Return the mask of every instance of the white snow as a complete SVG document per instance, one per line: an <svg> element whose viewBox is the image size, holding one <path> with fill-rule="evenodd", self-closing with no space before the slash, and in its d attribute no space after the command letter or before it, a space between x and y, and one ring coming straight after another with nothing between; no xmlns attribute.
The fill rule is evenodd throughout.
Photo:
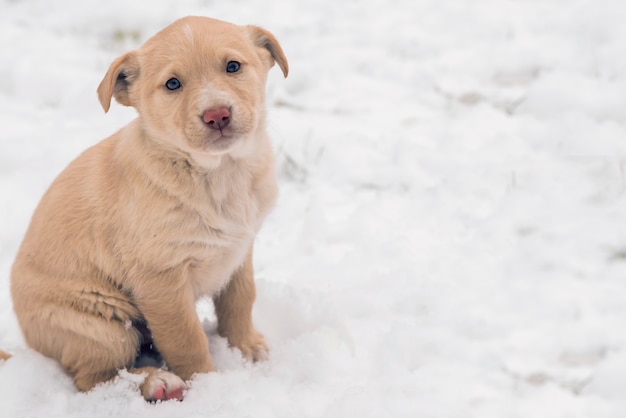
<svg viewBox="0 0 626 418"><path fill-rule="evenodd" d="M276 0L190 1L0 0L0 341L0 347L15 356L0 366L0 416L5 417L289 417L602 418L626 416L626 73L626 4L618 0L470 0L330 0L281 2ZM272 348L269 362L249 365L218 336L210 302L198 304L218 372L195 377L185 401L148 405L138 393L136 377L126 374L85 394L79 393L57 364L26 348L12 311L9 290L9 269L35 206L52 179L80 152L133 119L135 111L116 105L104 116L94 91L111 61L178 17L190 14L206 15L241 24L258 24L272 31L282 43L290 62L289 79L274 68L268 86L270 130L278 157L281 197L255 245L258 291L254 320Z"/></svg>

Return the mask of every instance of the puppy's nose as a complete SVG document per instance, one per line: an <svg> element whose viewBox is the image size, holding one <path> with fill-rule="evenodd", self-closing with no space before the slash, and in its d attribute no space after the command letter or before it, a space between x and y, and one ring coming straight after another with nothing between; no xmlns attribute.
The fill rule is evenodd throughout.
<svg viewBox="0 0 626 418"><path fill-rule="evenodd" d="M219 108L215 109L207 110L204 113L202 118L209 128L217 130L221 130L229 124L230 120L230 113L228 109L224 108Z"/></svg>

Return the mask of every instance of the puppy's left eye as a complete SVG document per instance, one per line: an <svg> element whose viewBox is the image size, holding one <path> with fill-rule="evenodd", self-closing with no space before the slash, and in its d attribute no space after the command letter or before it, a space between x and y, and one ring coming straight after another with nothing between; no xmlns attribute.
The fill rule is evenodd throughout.
<svg viewBox="0 0 626 418"><path fill-rule="evenodd" d="M240 63L236 61L230 61L227 63L226 70L229 73L234 73L239 71L240 67Z"/></svg>

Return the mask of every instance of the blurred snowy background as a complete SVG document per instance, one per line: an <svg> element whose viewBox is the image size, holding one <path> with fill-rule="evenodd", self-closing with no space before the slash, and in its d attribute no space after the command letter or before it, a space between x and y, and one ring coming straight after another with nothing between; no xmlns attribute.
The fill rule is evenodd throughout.
<svg viewBox="0 0 626 418"><path fill-rule="evenodd" d="M0 415L4 417L172 417L404 417L479 418L625 417L626 405L626 3L620 0L398 0L392 1L160 0L0 0L0 347L14 353L14 358L0 366ZM55 175L83 150L114 132L134 117L134 110L115 105L105 116L94 92L111 61L177 18L190 14L206 15L240 24L258 24L275 33L291 62L288 80L274 68L268 84L269 125L278 158L281 197L256 244L258 295L254 321L273 347L269 363L248 365L216 335L211 303L199 303L218 373L196 377L184 403L145 404L128 375L81 395L55 363L26 348L12 311L9 292L9 269L35 206Z"/></svg>

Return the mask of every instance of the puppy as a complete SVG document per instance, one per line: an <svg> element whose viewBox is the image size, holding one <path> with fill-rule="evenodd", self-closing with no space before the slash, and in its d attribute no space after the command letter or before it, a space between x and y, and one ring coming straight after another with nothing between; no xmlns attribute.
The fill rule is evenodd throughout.
<svg viewBox="0 0 626 418"><path fill-rule="evenodd" d="M11 287L14 309L28 346L59 362L82 392L113 378L121 368L147 376L140 390L147 400L181 399L193 374L214 371L206 337L194 307L198 298L213 297L219 333L251 361L266 359L268 347L253 325L251 314L255 293L252 262L254 237L277 197L272 149L265 128L264 90L268 71L276 62L286 78L288 62L275 36L257 26L239 26L205 17L186 17L171 24L146 42L141 48L115 59L98 88L98 98L106 113L112 98L139 111L136 119L113 135L85 151L58 176L37 206L12 269ZM136 361L142 352L152 353L153 361ZM162 358L168 371L160 368Z"/></svg>

